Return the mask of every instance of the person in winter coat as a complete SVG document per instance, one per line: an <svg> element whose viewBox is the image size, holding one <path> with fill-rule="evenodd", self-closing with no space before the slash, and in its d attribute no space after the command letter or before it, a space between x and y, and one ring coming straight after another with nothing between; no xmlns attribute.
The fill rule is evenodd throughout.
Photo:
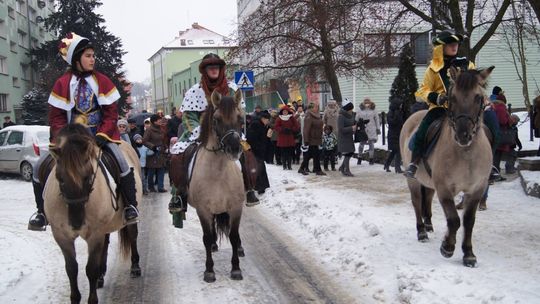
<svg viewBox="0 0 540 304"><path fill-rule="evenodd" d="M401 130L404 123L404 118L402 109L403 103L402 99L397 98L393 98L390 102L389 111L387 115L388 129L388 149L391 151L384 165L385 172L390 172L389 166L394 160L395 170L396 173L402 173L401 166L401 161L400 146L399 139Z"/></svg>
<svg viewBox="0 0 540 304"><path fill-rule="evenodd" d="M271 138L273 131L268 127L271 116L267 111L261 111L252 121L247 130L247 141L251 147L251 149L257 161L257 176L255 189L259 194L263 194L270 186L266 170L265 161L266 152L269 138Z"/></svg>
<svg viewBox="0 0 540 304"><path fill-rule="evenodd" d="M359 155L357 164L360 165L361 163L361 156L364 150L364 145L369 145L369 164L372 165L374 164L374 145L378 139L378 135L381 134L379 119L379 114L375 110L375 105L373 101L369 98L365 98L362 104L360 104L360 111L356 115L356 121L362 120L364 121L368 121L365 127L366 134L368 135L368 140L365 142L360 142L358 149L358 155Z"/></svg>
<svg viewBox="0 0 540 304"><path fill-rule="evenodd" d="M283 170L292 170L292 159L294 154L295 142L295 133L300 131L300 126L297 120L294 118L292 110L288 106L284 106L281 110L280 114L275 123L274 129L277 133L277 145L281 150L281 159L283 166Z"/></svg>
<svg viewBox="0 0 540 304"><path fill-rule="evenodd" d="M182 123L182 112L178 110L177 109L175 116L170 119L167 123L167 134L168 140L170 143L170 139L174 137L178 137L179 133L179 128Z"/></svg>
<svg viewBox="0 0 540 304"><path fill-rule="evenodd" d="M297 132L295 139L296 144L295 148L295 152L294 156L293 161L295 164L299 164L302 153L301 148L303 140L304 119L306 114L304 110L304 108L302 104L297 104L297 106L295 116L301 127L299 132Z"/></svg>
<svg viewBox="0 0 540 304"><path fill-rule="evenodd" d="M349 176L350 177L354 176L350 171L350 164L349 166L350 159L353 155L355 150L353 136L356 130L356 126L355 119L353 112L354 106L352 102L347 99L343 99L343 105L339 113L338 120L338 152L342 154L344 157L342 164L338 170L345 176Z"/></svg>
<svg viewBox="0 0 540 304"><path fill-rule="evenodd" d="M154 175L157 175L158 191L163 193L168 191L164 187L164 178L166 159L164 153L167 147L165 144L161 125L159 124L160 118L156 113L150 117L151 127L146 130L143 139L143 143L146 147L154 152L154 155L146 157L146 166L148 170L148 187L150 192L156 192Z"/></svg>
<svg viewBox="0 0 540 304"><path fill-rule="evenodd" d="M280 165L282 165L281 154L281 149L277 144L278 131L277 133L275 130L275 126L279 115L278 111L272 109L271 113L270 128L275 131L272 133L272 137L270 139L271 147L270 145L267 161L270 164L274 164L274 158L275 160L275 164Z"/></svg>
<svg viewBox="0 0 540 304"><path fill-rule="evenodd" d="M319 147L322 143L323 126L323 122L319 114L318 105L314 103L310 103L304 120L303 137L303 146L308 147L308 151L304 153L304 158L298 172L304 175L308 175L309 170L308 169L310 159L313 159L314 166L312 171L318 175L327 175L322 170L320 164L320 152Z"/></svg>
<svg viewBox="0 0 540 304"><path fill-rule="evenodd" d="M507 130L511 128L510 114L509 113L506 104L506 98L502 95L498 95L496 100L492 101L492 106L496 114L499 123L499 127L501 131ZM511 150L511 146L508 144L499 144L495 151L493 160L493 164L496 170L500 173L500 164L502 157L504 153L509 153Z"/></svg>
<svg viewBox="0 0 540 304"><path fill-rule="evenodd" d="M322 147L324 170L328 172L328 166L330 163L332 171L335 171L335 165L337 145L337 137L333 133L332 127L329 125L324 126L322 142Z"/></svg>
<svg viewBox="0 0 540 304"><path fill-rule="evenodd" d="M123 119L119 119L117 123L117 126L120 134L120 138L131 145L131 141L128 132L127 133L128 124L127 120Z"/></svg>
<svg viewBox="0 0 540 304"><path fill-rule="evenodd" d="M457 57L459 45L464 39L464 36L449 30L439 32L432 42L434 46L432 60L424 75L423 81L415 95L429 104L429 111L423 119L418 128L415 134L411 162L408 166L405 175L409 178L414 178L418 167L418 163L421 159L425 148L425 138L429 127L433 122L446 115L447 103L447 90L450 84L450 78L447 71L451 67L459 68L465 70L475 68L474 64L464 57Z"/></svg>
<svg viewBox="0 0 540 304"><path fill-rule="evenodd" d="M337 123L339 112L340 111L338 107L337 102L334 100L330 100L327 105L323 114L323 121L324 125L328 125L332 126L334 134L337 136L338 128Z"/></svg>
<svg viewBox="0 0 540 304"><path fill-rule="evenodd" d="M134 174L125 157L118 146L121 142L117 124L118 117L117 104L120 94L114 84L108 77L94 69L95 60L94 53L94 46L89 39L70 32L62 40L59 46L59 53L70 67L55 83L48 100L49 110L50 141L52 146L55 145L58 133L67 125L76 123L85 125L90 133L95 137L95 142L99 148L108 150L116 159L121 172L119 188L125 203L123 214L126 224L135 224L138 220L138 215ZM34 168L33 185L37 211L30 219L28 226L29 230L43 231L47 223L44 211L43 186L38 178L40 165L48 158L52 156L48 153L43 153Z"/></svg>
<svg viewBox="0 0 540 304"><path fill-rule="evenodd" d="M537 96L533 101L534 108L533 115L533 119L534 135L536 138L540 138L540 96ZM537 156L540 156L540 145L537 152Z"/></svg>
<svg viewBox="0 0 540 304"><path fill-rule="evenodd" d="M143 193L144 195L148 194L148 174L146 166L146 161L147 157L153 155L154 153L153 151L148 149L144 144L143 146L143 139L141 135L136 133L133 137L134 142L138 150L140 164L141 166L141 178L143 186Z"/></svg>
<svg viewBox="0 0 540 304"><path fill-rule="evenodd" d="M510 122L511 126L510 127L515 133L515 144L510 147L511 151L502 157L506 156L505 169L506 174L515 174L516 172L515 163L518 157L516 149L517 148L519 152L523 149L522 144L519 138L519 131L517 125L521 119L517 115L513 114L510 117Z"/></svg>

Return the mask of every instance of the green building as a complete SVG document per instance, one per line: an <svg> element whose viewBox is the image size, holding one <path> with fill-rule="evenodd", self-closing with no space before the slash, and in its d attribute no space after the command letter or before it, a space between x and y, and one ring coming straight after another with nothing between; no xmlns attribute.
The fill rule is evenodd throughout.
<svg viewBox="0 0 540 304"><path fill-rule="evenodd" d="M216 53L222 58L232 46L231 42L225 36L218 34L195 23L194 23L191 28L184 31L180 31L178 37L168 44L162 47L148 59L151 66L151 83L153 106L153 111L162 110L167 114L172 113L172 109L174 105L178 106L183 96L180 92L184 92L188 88L195 83L199 81L198 64L194 62L199 60L205 55L209 53ZM172 80L173 75L188 70L191 72L182 74L182 80L176 82ZM192 69L197 72L191 73Z"/></svg>
<svg viewBox="0 0 540 304"><path fill-rule="evenodd" d="M54 0L0 0L0 118L10 116L16 123L20 122L22 111L20 104L24 95L34 86L34 82L37 78L36 73L30 66L30 59L29 52L30 48L37 47L40 43L52 39L51 35L45 31L42 20L54 11Z"/></svg>

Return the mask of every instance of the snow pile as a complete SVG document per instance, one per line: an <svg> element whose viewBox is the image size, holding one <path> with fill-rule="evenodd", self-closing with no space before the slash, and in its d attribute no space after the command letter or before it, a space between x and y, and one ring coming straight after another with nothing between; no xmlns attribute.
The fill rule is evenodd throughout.
<svg viewBox="0 0 540 304"><path fill-rule="evenodd" d="M535 171L521 170L520 169L519 174L521 178L523 187L525 191L528 195L534 196L540 198L540 171Z"/></svg>
<svg viewBox="0 0 540 304"><path fill-rule="evenodd" d="M320 261L321 266L355 297L362 299L372 299L374 303L531 303L540 299L540 290L537 285L540 280L540 230L538 199L525 196L519 185L519 180L496 184L490 192L487 211L477 213L476 225L473 235L473 246L478 259L478 267L473 269L464 267L462 263L461 241L463 228L458 233L458 241L453 258L445 259L439 254L439 246L446 230L446 220L438 201L433 202L433 220L435 232L430 234L430 242L421 244L416 240L415 218L404 176L383 172L382 166L353 165L354 178L344 178L337 172L328 172L330 176L322 177L311 175L305 177L290 171L283 171L278 167L269 165L268 172L272 187L263 197L263 203L259 206L281 227L307 249Z"/></svg>

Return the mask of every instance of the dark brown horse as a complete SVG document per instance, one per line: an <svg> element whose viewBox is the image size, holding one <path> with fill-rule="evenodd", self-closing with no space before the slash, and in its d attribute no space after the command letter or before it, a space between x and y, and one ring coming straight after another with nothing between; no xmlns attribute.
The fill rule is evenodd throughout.
<svg viewBox="0 0 540 304"><path fill-rule="evenodd" d="M448 229L440 249L442 255L448 258L452 256L455 248L456 238L456 233L460 225L460 219L453 199L458 193L463 192L465 209L463 214L464 236L462 247L464 253L463 262L465 266L474 267L477 261L472 249L472 234L477 207L488 186L488 179L492 163L492 152L490 144L484 131L482 118L485 98L484 87L487 79L494 67L482 71L472 70L461 72L454 68L450 69L451 83L448 93L448 115L443 121L439 140L427 160L419 166L415 179L407 179L416 216L417 231L419 241L428 241L427 231L432 231L431 218L431 201L436 191L446 217ZM404 163L411 162L411 152L408 147L408 143L427 111L421 111L412 115L405 123L402 129L400 139L401 151ZM431 168L431 173L427 168Z"/></svg>
<svg viewBox="0 0 540 304"><path fill-rule="evenodd" d="M188 203L196 209L203 231L203 240L206 251L206 268L204 274L204 281L213 283L216 279L213 267L212 251L217 250L216 240L218 236L228 236L233 248L231 278L235 280L243 279L239 264L239 256L243 254L239 232L239 228L245 196L242 174L238 160L242 152L240 132L243 114L239 107L242 97L239 89L234 97L222 96L215 90L212 95L207 109L201 120L201 147L196 156L191 180L188 193Z"/></svg>
<svg viewBox="0 0 540 304"><path fill-rule="evenodd" d="M57 138L57 145L49 150L56 160L56 164L45 185L44 194L45 211L55 239L62 251L65 261L65 265L71 288L71 303L80 303L81 297L77 282L78 267L76 256L74 241L79 236L87 242L88 248L88 259L86 271L90 287L88 303L98 303L98 299L96 289L103 285L103 279L106 269L107 251L110 233L119 230L121 250L125 258L132 251L132 276L140 276L136 241L137 235L137 225L124 226L122 210L122 200L117 201L114 197L114 190L109 187L107 177L103 172L98 162L101 151L84 125L70 124L62 129ZM140 178L140 166L136 153L130 145L123 142L120 147L129 165L134 168L137 194L137 199L141 202L142 184Z"/></svg>

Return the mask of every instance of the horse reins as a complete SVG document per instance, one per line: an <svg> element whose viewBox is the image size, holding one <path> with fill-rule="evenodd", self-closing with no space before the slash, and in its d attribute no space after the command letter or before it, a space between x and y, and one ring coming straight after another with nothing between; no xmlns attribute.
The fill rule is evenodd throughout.
<svg viewBox="0 0 540 304"><path fill-rule="evenodd" d="M225 152L225 146L224 141L228 136L235 135L235 134L239 136L240 138L240 136L239 132L233 129L229 129L223 136L219 137L218 138L218 147L216 148L207 148L205 145L205 150L216 153L219 152ZM216 121L214 118L213 125L214 132L217 136L218 133L216 129Z"/></svg>
<svg viewBox="0 0 540 304"><path fill-rule="evenodd" d="M452 104L452 93L453 87L452 85L449 89L448 100L448 106L449 108L448 115L451 126L455 133L456 131L456 123L461 119L466 119L470 121L473 125L473 129L472 133L473 137L477 132L479 128L479 121L482 113L483 107L482 101L479 101L479 109L477 114L475 118L473 119L470 115L462 114L455 116L454 115L452 109L451 102ZM476 95L475 100L477 97Z"/></svg>

